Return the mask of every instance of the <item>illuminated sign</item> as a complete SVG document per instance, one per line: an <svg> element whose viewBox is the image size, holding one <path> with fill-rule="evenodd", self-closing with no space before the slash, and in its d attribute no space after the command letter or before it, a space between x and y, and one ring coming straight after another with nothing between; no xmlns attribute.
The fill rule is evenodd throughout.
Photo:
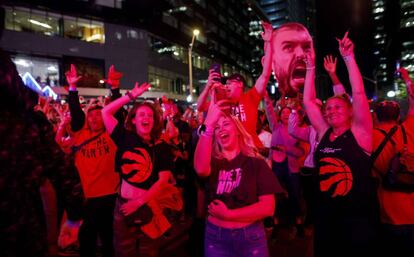
<svg viewBox="0 0 414 257"><path fill-rule="evenodd" d="M45 86L43 89L39 84L33 77L30 73L26 72L22 77L22 79L25 85L31 89L39 94L39 95L47 97L51 97L52 99L57 100L58 96L52 89L50 86Z"/></svg>

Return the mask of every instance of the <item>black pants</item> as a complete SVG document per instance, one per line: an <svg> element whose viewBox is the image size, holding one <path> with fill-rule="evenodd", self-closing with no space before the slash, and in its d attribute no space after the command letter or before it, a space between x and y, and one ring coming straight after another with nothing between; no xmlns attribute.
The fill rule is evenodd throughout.
<svg viewBox="0 0 414 257"><path fill-rule="evenodd" d="M84 219L79 232L80 252L80 257L96 257L96 249L98 234L102 244L102 257L114 257L113 234L113 222L115 202L117 194L113 194L95 198L88 198L84 210Z"/></svg>

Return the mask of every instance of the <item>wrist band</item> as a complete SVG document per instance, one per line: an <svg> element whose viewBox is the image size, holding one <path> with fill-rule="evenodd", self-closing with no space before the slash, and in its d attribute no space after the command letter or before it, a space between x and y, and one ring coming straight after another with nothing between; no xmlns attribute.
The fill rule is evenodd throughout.
<svg viewBox="0 0 414 257"><path fill-rule="evenodd" d="M214 128L209 126L206 126L205 132L202 134L207 137L212 137L214 133Z"/></svg>
<svg viewBox="0 0 414 257"><path fill-rule="evenodd" d="M346 56L342 56L345 63L346 62L347 62L354 58L354 55L344 55Z"/></svg>
<svg viewBox="0 0 414 257"><path fill-rule="evenodd" d="M126 94L130 99L132 101L136 100L135 99L130 91L127 91Z"/></svg>
<svg viewBox="0 0 414 257"><path fill-rule="evenodd" d="M315 66L311 66L313 67L306 67L306 70L311 70L315 69Z"/></svg>

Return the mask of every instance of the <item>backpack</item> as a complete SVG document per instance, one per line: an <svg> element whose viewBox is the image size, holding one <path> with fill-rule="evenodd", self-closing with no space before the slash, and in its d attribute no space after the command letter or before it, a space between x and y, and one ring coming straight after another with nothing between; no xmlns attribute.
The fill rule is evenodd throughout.
<svg viewBox="0 0 414 257"><path fill-rule="evenodd" d="M404 126L401 126L401 129L403 137L403 149L401 152L397 152L391 159L390 164L386 173L382 179L382 185L385 190L391 191L414 192L414 154L408 152L407 137ZM382 133L386 136L372 156L372 164L374 162L387 143L395 133L399 126L395 125L388 133L386 133L378 129ZM393 144L395 148L395 144L393 143Z"/></svg>

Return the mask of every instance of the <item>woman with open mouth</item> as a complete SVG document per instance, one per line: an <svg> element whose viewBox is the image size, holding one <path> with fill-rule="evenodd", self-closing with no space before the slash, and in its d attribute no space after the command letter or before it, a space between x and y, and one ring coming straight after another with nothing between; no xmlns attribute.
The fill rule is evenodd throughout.
<svg viewBox="0 0 414 257"><path fill-rule="evenodd" d="M124 105L135 99L149 89L150 84L144 82L140 87L137 82L134 89L105 107L102 111L104 122L107 130L117 147L115 170L120 173L121 180L119 194L114 213L114 243L116 256L158 256L160 250L158 238L171 226L165 217L160 217L162 210L156 203L161 195L168 195L164 198L170 200L171 205L176 205L177 209L181 208L180 203L174 202L171 198L179 199L178 191L167 191L174 188L169 183L173 177L171 171L173 167L173 156L168 145L158 141L162 128L162 124L160 114L152 103L144 102L136 102L129 113L125 125L118 122L114 115ZM155 218L163 219L160 226L154 225ZM138 237L139 244L145 247L138 247Z"/></svg>
<svg viewBox="0 0 414 257"><path fill-rule="evenodd" d="M272 215L275 208L275 199L274 194L282 192L280 184L254 145L252 139L237 118L224 114L217 104L211 102L205 122L206 128L205 132L201 135L195 151L194 164L195 169L199 176L208 178L208 217L206 222L205 241L205 257L230 256L269 256L263 221L264 218Z"/></svg>

